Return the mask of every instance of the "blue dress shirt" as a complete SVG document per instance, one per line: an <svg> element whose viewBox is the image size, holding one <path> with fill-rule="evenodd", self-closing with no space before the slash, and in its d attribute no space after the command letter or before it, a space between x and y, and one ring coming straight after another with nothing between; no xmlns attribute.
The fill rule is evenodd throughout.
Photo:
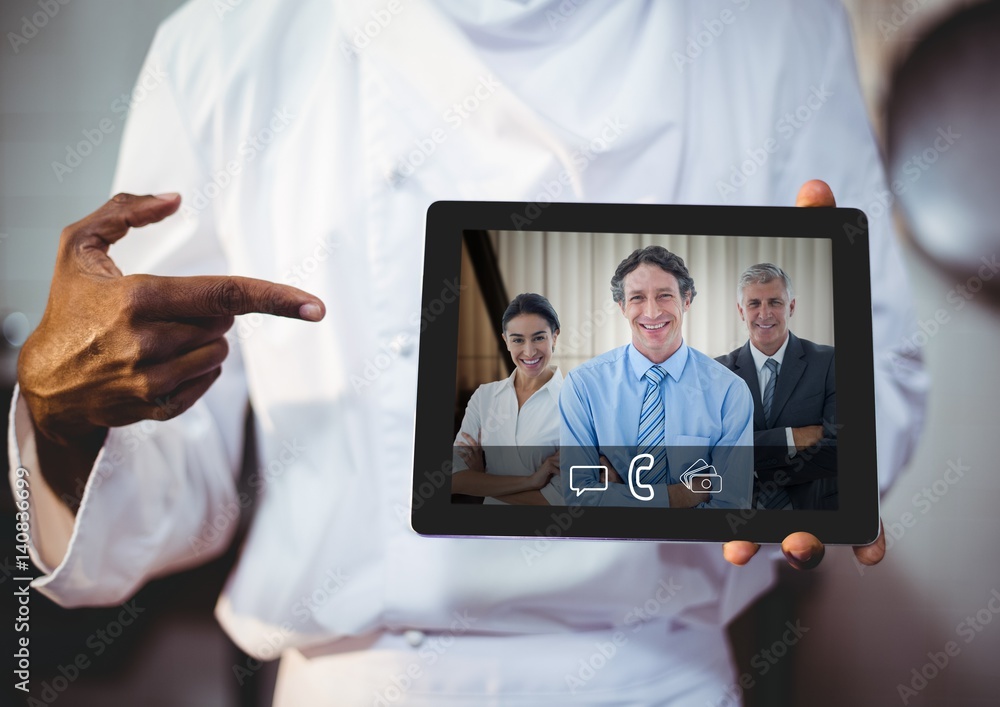
<svg viewBox="0 0 1000 707"><path fill-rule="evenodd" d="M563 490L567 503L575 505L596 505L669 507L666 485L680 483L680 474L702 459L721 476L721 490L696 508L750 508L753 473L753 403L751 393L743 380L716 361L682 342L681 347L660 366L667 374L660 386L665 415L665 446L661 453L667 454L667 477L665 482L653 483L653 499L642 502L631 492L627 482L630 463L635 455L640 412L647 385L644 375L653 364L629 343L592 359L568 373L560 395L560 461ZM597 470L577 470L572 474L574 487L592 489L579 494L570 487L570 466L600 466L599 455L606 456L625 483L609 483L604 491Z"/></svg>

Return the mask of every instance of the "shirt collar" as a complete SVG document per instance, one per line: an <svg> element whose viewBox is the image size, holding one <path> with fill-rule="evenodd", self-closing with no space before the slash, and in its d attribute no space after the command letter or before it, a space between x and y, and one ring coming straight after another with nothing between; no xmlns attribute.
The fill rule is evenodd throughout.
<svg viewBox="0 0 1000 707"><path fill-rule="evenodd" d="M540 391L548 390L550 394L556 397L557 399L563 382L563 376L559 367L557 366L554 371L553 375L547 383L543 385ZM514 380L517 368L503 381L497 392L507 391L516 392L514 388Z"/></svg>
<svg viewBox="0 0 1000 707"><path fill-rule="evenodd" d="M688 357L688 348L683 339L681 345L664 363L655 364L635 349L634 345L630 343L626 348L626 355L634 375L641 380L652 366L658 365L676 381L679 381Z"/></svg>
<svg viewBox="0 0 1000 707"><path fill-rule="evenodd" d="M785 340L779 349L770 357L757 349L752 342L749 342L749 348L755 364L756 370L759 374L768 358L772 358L781 366L785 352L791 337L791 332L788 332Z"/></svg>

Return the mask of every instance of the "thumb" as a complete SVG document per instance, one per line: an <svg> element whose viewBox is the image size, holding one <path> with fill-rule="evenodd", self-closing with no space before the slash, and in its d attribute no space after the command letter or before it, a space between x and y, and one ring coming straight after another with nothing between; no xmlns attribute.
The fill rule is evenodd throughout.
<svg viewBox="0 0 1000 707"><path fill-rule="evenodd" d="M832 191L828 184L821 180L816 179L805 182L800 188L795 203L795 207L836 207L835 199Z"/></svg>
<svg viewBox="0 0 1000 707"><path fill-rule="evenodd" d="M120 192L95 211L62 231L60 243L61 256L82 260L82 265L87 270L112 275L121 275L107 256L109 246L124 237L131 228L143 226L160 221L176 212L180 204L180 195L176 193L139 196Z"/></svg>

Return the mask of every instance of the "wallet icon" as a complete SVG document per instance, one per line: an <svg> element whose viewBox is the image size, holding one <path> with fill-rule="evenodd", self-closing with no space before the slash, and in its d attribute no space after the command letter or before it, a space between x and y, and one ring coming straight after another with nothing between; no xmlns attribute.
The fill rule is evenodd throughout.
<svg viewBox="0 0 1000 707"><path fill-rule="evenodd" d="M722 491L722 477L717 472L714 466L708 464L703 459L699 459L680 475L680 480L688 490L694 493L716 493Z"/></svg>

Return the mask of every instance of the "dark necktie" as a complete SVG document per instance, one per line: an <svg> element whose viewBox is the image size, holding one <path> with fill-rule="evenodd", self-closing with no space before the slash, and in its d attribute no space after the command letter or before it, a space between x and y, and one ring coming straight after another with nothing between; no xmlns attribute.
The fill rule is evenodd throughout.
<svg viewBox="0 0 1000 707"><path fill-rule="evenodd" d="M771 510L783 508L790 503L790 496L784 487L774 485L773 481L768 483L775 488L761 489L758 499L758 507ZM779 366L778 362L769 357L765 362L765 366L769 369L771 374L765 386L762 398L764 415L767 426L770 428L772 421L771 414Z"/></svg>

